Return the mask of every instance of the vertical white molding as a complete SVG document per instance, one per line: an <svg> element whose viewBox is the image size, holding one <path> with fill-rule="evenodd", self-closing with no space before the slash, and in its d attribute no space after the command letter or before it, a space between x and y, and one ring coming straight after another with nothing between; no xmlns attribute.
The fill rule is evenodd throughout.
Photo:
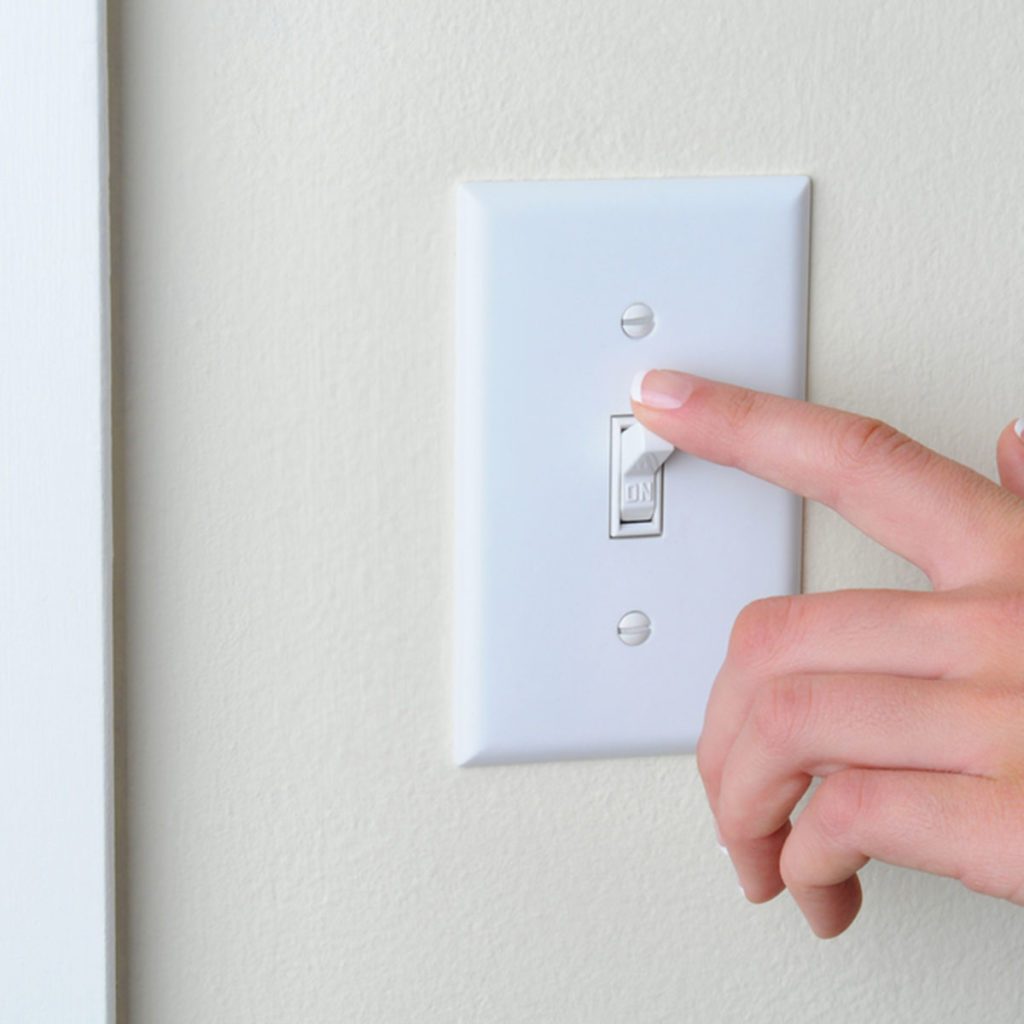
<svg viewBox="0 0 1024 1024"><path fill-rule="evenodd" d="M111 720L111 581L108 231L105 6L96 0L41 3L0 0L0 643L0 1020L29 1024L109 1024L114 1018Z"/></svg>

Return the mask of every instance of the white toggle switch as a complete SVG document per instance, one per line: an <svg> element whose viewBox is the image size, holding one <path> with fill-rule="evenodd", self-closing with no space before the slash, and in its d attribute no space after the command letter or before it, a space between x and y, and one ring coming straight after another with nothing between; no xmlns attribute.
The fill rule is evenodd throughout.
<svg viewBox="0 0 1024 1024"><path fill-rule="evenodd" d="M651 432L637 421L620 434L621 453L620 457L621 475L619 502L620 521L624 523L649 522L654 519L656 509L661 503L663 490L660 486L660 469L675 449L671 444Z"/></svg>
<svg viewBox="0 0 1024 1024"><path fill-rule="evenodd" d="M609 535L612 539L631 537L661 537L663 527L665 486L663 465L675 449L668 443L646 429L631 415L611 416L610 444Z"/></svg>

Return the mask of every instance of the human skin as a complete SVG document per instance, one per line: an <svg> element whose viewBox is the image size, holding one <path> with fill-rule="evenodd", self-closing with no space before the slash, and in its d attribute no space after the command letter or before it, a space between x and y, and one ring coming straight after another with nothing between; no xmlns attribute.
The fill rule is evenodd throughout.
<svg viewBox="0 0 1024 1024"><path fill-rule="evenodd" d="M750 473L831 507L878 542L922 568L933 591L860 590L766 598L744 608L735 622L723 665L714 683L697 752L698 766L719 832L748 900L761 904L788 888L814 932L822 938L838 936L855 920L862 898L857 872L870 858L957 879L970 889L1024 905L1024 444L1009 424L999 439L997 453L1001 486L873 419L674 372L654 369L633 381L633 411L638 420L685 452ZM792 813L815 777L822 780L795 821Z"/></svg>

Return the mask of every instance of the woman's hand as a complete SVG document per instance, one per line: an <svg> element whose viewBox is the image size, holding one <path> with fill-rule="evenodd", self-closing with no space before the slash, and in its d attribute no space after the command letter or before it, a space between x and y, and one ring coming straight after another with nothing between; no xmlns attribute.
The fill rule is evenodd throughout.
<svg viewBox="0 0 1024 1024"><path fill-rule="evenodd" d="M651 371L634 383L634 413L646 426L686 452L748 472L828 505L875 539L922 568L935 592L853 591L772 598L749 605L736 620L727 655L711 694L698 751L698 765L719 830L749 900L763 903L788 887L817 936L833 937L849 927L861 905L857 871L871 858L959 879L966 887L1024 905L1024 501L1024 445L1009 426L998 441L1001 487L875 420L668 371ZM789 818L814 776L823 780L794 824Z"/></svg>

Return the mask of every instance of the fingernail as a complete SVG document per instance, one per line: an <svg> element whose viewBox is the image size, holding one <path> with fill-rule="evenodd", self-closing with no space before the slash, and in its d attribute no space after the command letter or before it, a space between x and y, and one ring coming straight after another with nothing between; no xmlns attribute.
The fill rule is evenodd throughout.
<svg viewBox="0 0 1024 1024"><path fill-rule="evenodd" d="M728 856L728 850L724 843L717 821L715 821L714 826L716 838L719 850L725 855Z"/></svg>
<svg viewBox="0 0 1024 1024"><path fill-rule="evenodd" d="M653 409L668 410L681 408L693 389L693 385L687 376L670 371L658 370L640 371L633 379L629 395L633 401Z"/></svg>
<svg viewBox="0 0 1024 1024"><path fill-rule="evenodd" d="M1024 441L1024 418L1022 418L1017 420L1014 426L1014 431L1018 438Z"/></svg>

